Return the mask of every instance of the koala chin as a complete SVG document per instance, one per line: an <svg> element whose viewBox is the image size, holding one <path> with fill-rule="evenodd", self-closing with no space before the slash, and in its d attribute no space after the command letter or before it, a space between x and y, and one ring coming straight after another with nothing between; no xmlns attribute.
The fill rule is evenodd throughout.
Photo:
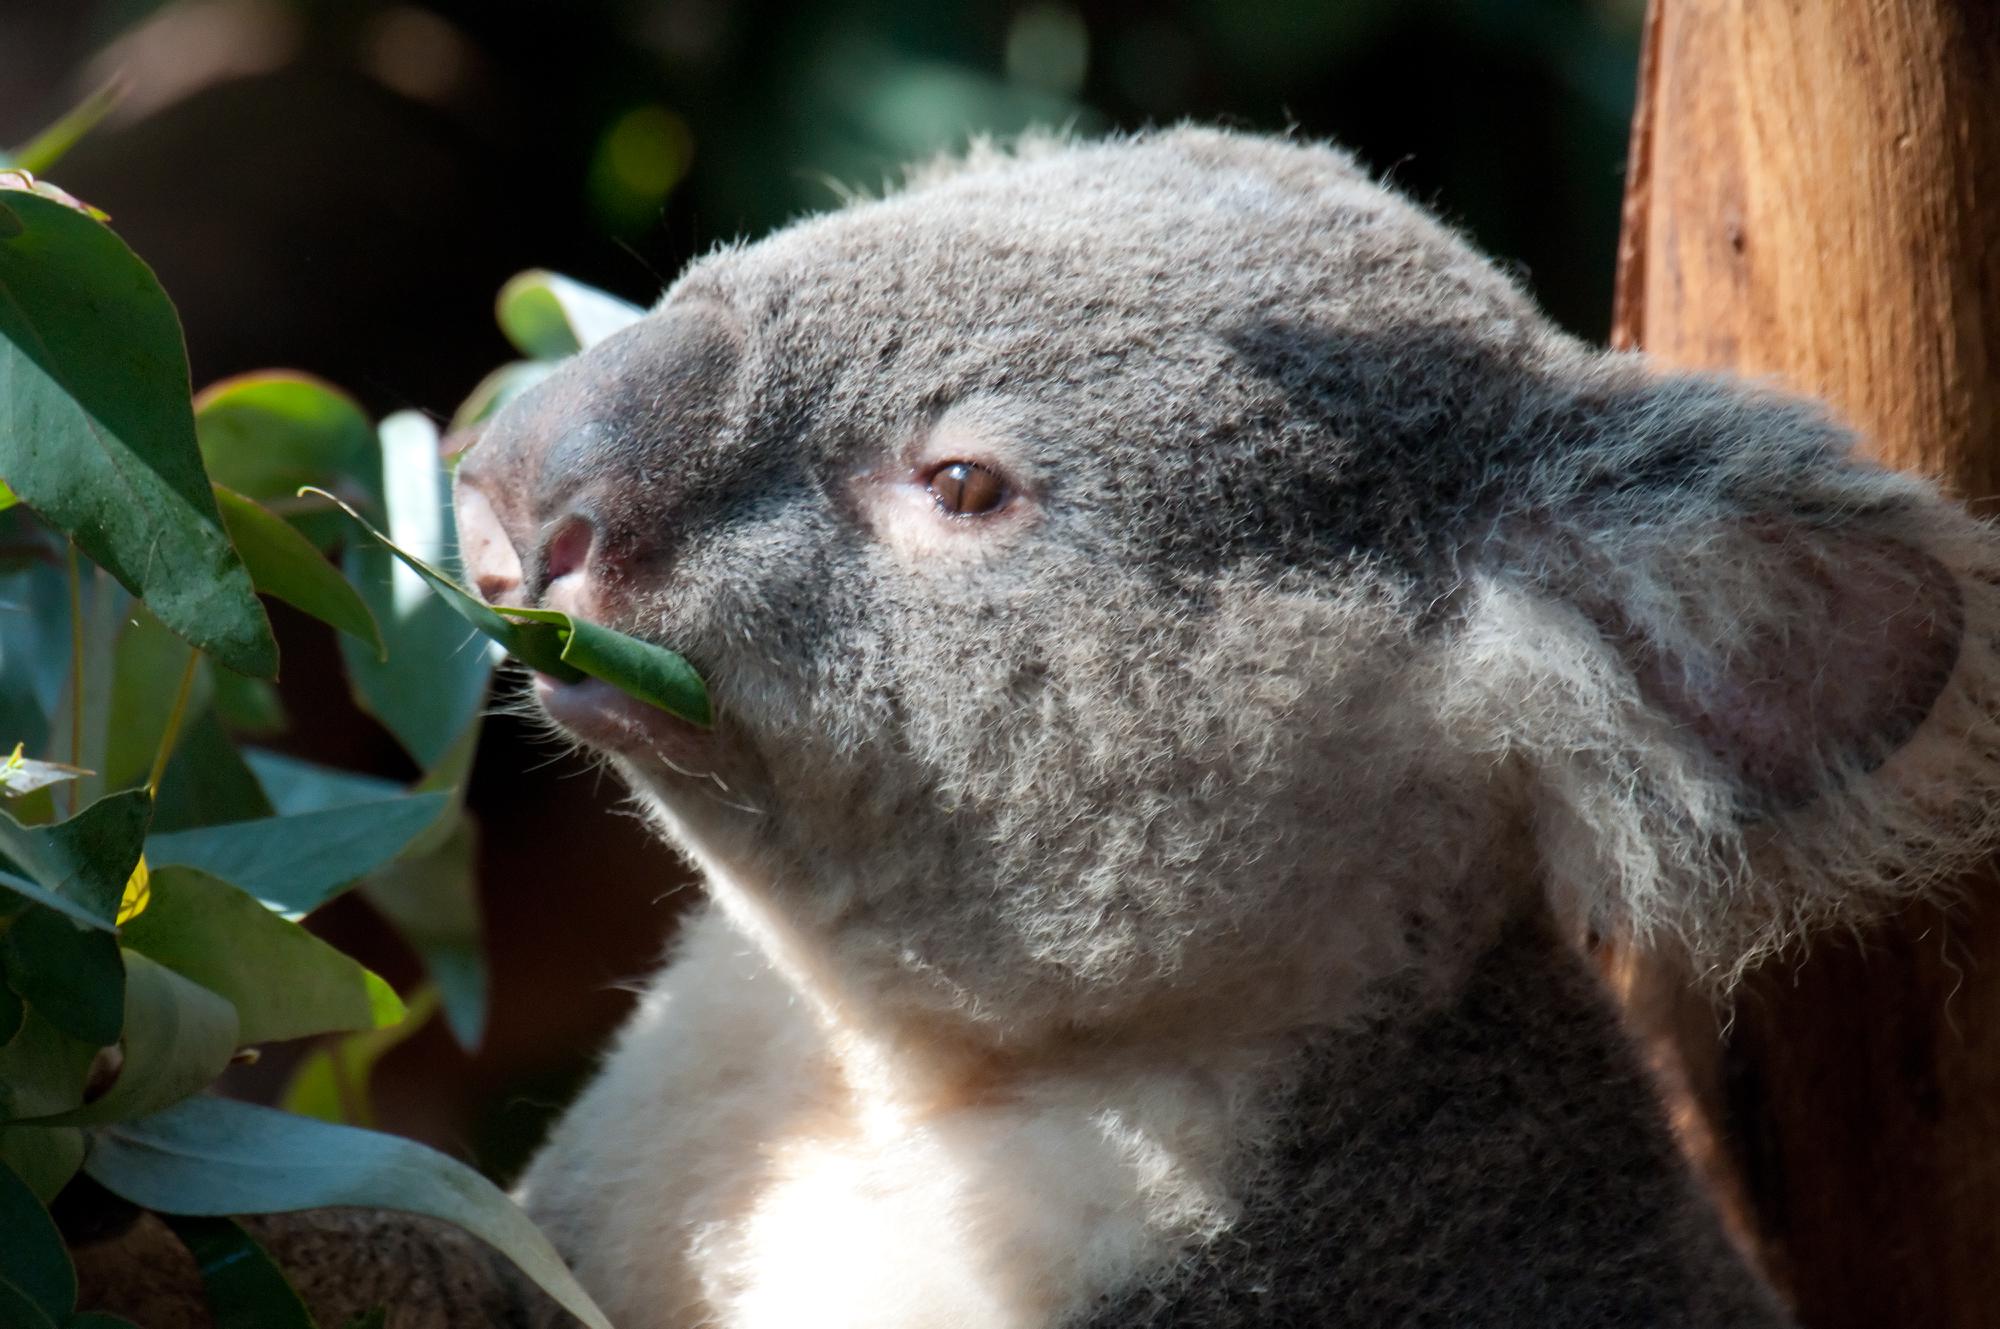
<svg viewBox="0 0 2000 1329"><path fill-rule="evenodd" d="M534 684L550 718L617 768L667 840L699 868L709 893L602 1069L526 1175L521 1198L622 1329L855 1327L1782 1326L1787 1316L1734 1251L1673 1146L1645 1074L1571 939L1584 928L1685 952L1717 988L1818 925L1856 922L1928 889L1994 845L2000 762L1995 538L1924 482L1865 464L1819 408L1721 377L1668 373L1567 337L1465 240L1326 145L1183 128L1095 143L1028 141L917 172L905 188L695 262L644 320L579 356L497 418L457 478L468 571L491 599L558 606L675 648L709 679L717 721L702 731L594 685Z"/></svg>

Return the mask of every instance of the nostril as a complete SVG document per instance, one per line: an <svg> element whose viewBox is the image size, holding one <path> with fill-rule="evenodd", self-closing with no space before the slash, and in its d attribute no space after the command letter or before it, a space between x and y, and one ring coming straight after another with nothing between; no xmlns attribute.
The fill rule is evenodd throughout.
<svg viewBox="0 0 2000 1329"><path fill-rule="evenodd" d="M519 556L490 500L477 488L461 483L456 494L456 519L461 561L466 574L481 597L490 603L517 600L522 580L522 567Z"/></svg>
<svg viewBox="0 0 2000 1329"><path fill-rule="evenodd" d="M594 542L594 530L590 522L580 516L570 516L561 521L544 545L544 582L551 584L565 577L585 570Z"/></svg>

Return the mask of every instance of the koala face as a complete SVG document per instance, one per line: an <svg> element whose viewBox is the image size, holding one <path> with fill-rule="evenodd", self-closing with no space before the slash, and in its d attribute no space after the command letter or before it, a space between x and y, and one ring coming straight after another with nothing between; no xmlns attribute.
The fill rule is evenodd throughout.
<svg viewBox="0 0 2000 1329"><path fill-rule="evenodd" d="M1441 974L1554 872L1590 907L1628 904L1626 922L1691 930L1659 901L1711 889L1756 852L1766 784L1793 781L1799 803L1858 764L1886 694L1906 736L1935 705L1966 635L1956 575L1928 554L1927 494L1844 461L1845 439L1802 409L1688 379L1668 386L1558 334L1496 268L1330 148L1182 130L1129 141L978 154L907 189L698 261L645 320L579 357L497 419L458 478L467 568L491 599L547 602L673 647L708 678L719 718L702 733L594 686L538 685L552 719L611 758L741 922L831 999L1018 1040L1141 1022L1159 1028L1343 1018L1391 975ZM1830 626L1894 601L1927 624L1851 691L1812 697L1852 731L1785 743L1790 689L1756 642L1843 640ZM1859 593L1825 590L1827 553L1792 552L1802 530L1862 512L1881 556ZM1825 645L1797 657L1800 686L1817 687ZM1714 568L1688 570L1689 540L1705 541ZM1769 729L1780 752L1740 750Z"/></svg>

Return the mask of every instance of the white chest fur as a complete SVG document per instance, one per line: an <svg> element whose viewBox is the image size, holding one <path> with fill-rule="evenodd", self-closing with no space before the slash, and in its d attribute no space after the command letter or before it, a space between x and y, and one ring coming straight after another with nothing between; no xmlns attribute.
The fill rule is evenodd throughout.
<svg viewBox="0 0 2000 1329"><path fill-rule="evenodd" d="M676 1326L1019 1329L1050 1325L1170 1261L1175 1251L1228 1222L1231 1166L1249 1133L1248 1065L1198 1070L1089 1062L920 1109L852 1072L805 1007L728 924L710 917L655 986L604 1075L563 1124L522 1187L525 1202L571 1255L580 1276L622 1329Z"/></svg>

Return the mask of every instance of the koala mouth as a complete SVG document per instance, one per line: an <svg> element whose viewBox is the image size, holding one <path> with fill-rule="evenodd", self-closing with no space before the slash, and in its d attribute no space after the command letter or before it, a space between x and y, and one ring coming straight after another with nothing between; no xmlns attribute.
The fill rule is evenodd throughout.
<svg viewBox="0 0 2000 1329"><path fill-rule="evenodd" d="M533 676L533 693L544 712L563 730L588 746L644 762L649 759L681 770L702 761L712 733L634 697L603 681L591 678L568 684L537 672Z"/></svg>

